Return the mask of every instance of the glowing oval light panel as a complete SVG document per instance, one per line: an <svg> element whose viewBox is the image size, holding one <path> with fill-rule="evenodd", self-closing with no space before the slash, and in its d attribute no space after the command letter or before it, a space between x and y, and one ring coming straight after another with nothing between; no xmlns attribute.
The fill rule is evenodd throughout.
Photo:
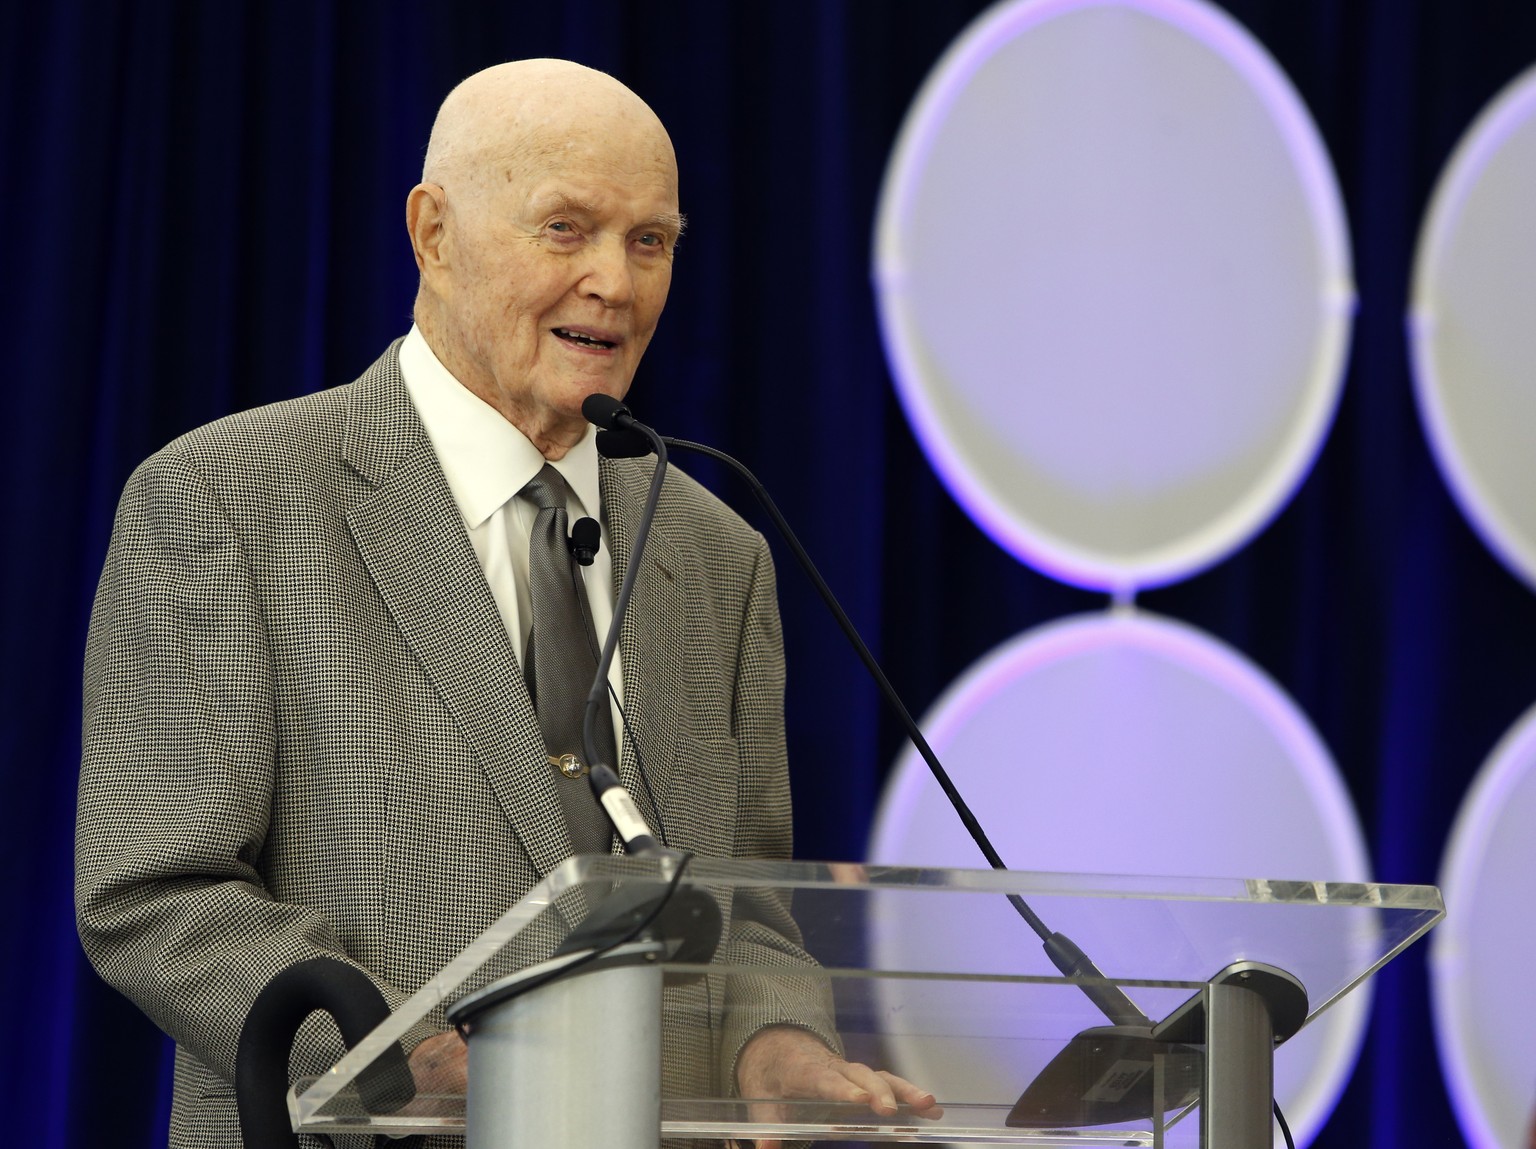
<svg viewBox="0 0 1536 1149"><path fill-rule="evenodd" d="M1432 937L1430 962L1437 1044L1457 1115L1470 1146L1479 1149L1524 1145L1536 1116L1536 999L1528 987L1528 971L1536 965L1536 925L1531 914L1536 898L1536 728L1536 707L1532 707L1498 745L1477 775L1453 827L1440 879L1448 915Z"/></svg>
<svg viewBox="0 0 1536 1149"><path fill-rule="evenodd" d="M1536 589L1536 337L1536 68L1532 68L1507 87L1478 118L1457 148L1438 183L1418 242L1410 311L1410 345L1418 403L1438 464L1461 508L1487 545L1514 573Z"/></svg>
<svg viewBox="0 0 1536 1149"><path fill-rule="evenodd" d="M1274 682L1234 650L1192 627L1140 612L1068 618L1024 634L992 652L954 684L922 722L927 737L1011 870L1363 881L1368 868L1361 832L1335 764L1304 716ZM1328 1116L1353 1066L1369 1006L1368 982L1316 1019L1276 1053L1276 1091L1300 1144L1305 1144ZM981 857L915 750L901 758L881 800L869 853L872 863L975 868ZM968 952L1034 954L1037 974L1051 974L1032 935L1004 913L995 936L975 937L935 920L892 919L870 940L880 968L967 969ZM1030 1080L1036 1065L924 1064L921 1047L899 1050L904 1074L967 1097L966 1084L987 1081L993 1093ZM1317 937L1320 961L1349 967L1351 938ZM1204 939L1214 965L1196 976L1209 977L1231 956L1224 937ZM1142 968L1169 957L1132 952L1113 968Z"/></svg>
<svg viewBox="0 0 1536 1149"><path fill-rule="evenodd" d="M990 8L938 63L910 110L885 178L878 212L874 276L885 343L902 403L933 465L967 511L1005 547L1026 562L1079 585L1125 590L1183 578L1243 544L1283 505L1311 463L1336 404L1354 300L1346 228L1333 172L1314 125L1284 74L1245 30L1214 6L1194 0L1034 0Z"/></svg>

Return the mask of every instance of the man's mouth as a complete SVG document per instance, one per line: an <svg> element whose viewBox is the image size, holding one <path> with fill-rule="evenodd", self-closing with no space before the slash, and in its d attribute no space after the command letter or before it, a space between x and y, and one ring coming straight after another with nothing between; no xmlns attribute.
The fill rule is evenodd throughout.
<svg viewBox="0 0 1536 1149"><path fill-rule="evenodd" d="M603 340L587 334L567 328L558 327L553 329L553 334L563 340L578 346L593 349L611 349L617 345L614 341Z"/></svg>

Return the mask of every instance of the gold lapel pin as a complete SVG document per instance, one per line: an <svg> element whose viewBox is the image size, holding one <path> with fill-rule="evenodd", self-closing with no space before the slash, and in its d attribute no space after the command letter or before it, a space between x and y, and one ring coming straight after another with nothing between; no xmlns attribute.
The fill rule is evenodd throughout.
<svg viewBox="0 0 1536 1149"><path fill-rule="evenodd" d="M554 766L567 778L575 779L585 776L588 772L587 766L577 755L569 753L558 756L548 755L548 762Z"/></svg>

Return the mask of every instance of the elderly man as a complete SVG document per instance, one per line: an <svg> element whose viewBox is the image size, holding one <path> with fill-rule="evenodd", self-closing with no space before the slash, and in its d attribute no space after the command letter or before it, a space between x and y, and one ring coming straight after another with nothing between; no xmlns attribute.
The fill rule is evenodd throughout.
<svg viewBox="0 0 1536 1149"><path fill-rule="evenodd" d="M320 955L355 963L395 1005L573 849L609 847L584 785L552 765L546 713L536 707L545 666L529 649L540 505L600 519L603 545L585 583L596 633L606 630L648 479L648 463L600 460L579 407L588 394L625 395L666 302L681 221L672 144L651 109L613 78L564 61L517 61L472 76L447 97L433 129L422 180L407 197L407 224L420 275L414 327L352 385L222 420L178 439L141 466L126 486L90 628L77 856L78 921L85 948L100 971L177 1041L173 1145L238 1145L231 1086L238 1030L257 993L280 970ZM771 561L762 539L689 479L669 477L620 650L623 718L614 713L621 772L672 844L704 855L787 857L789 812L782 723L782 657ZM926 1109L934 1099L897 1078L843 1061L804 1028L767 1023L720 1054L745 1096L813 1096ZM457 1034L445 1031L416 1043L411 1067L428 1088L461 1084L465 1057ZM297 1059L315 1070L336 1052L315 1038Z"/></svg>

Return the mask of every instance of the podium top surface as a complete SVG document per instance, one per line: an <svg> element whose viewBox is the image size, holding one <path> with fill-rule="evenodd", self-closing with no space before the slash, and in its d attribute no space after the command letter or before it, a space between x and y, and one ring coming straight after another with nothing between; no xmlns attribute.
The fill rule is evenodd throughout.
<svg viewBox="0 0 1536 1149"><path fill-rule="evenodd" d="M1096 965L1106 984L1118 985L1150 1019L1164 1017L1234 961L1256 962L1283 970L1305 986L1309 1023L1443 918L1443 900L1435 887L1265 878L1151 877L732 860L585 856L566 860L479 935L327 1074L294 1087L289 1104L296 1128L341 1130L355 1101L354 1079L384 1051L422 1025L444 1028L453 1004L584 943L576 931L605 917L634 923L670 889L698 891L720 908L727 937L706 967L699 952L673 946L660 964L670 982L723 982L790 978L817 982L836 1005L836 1027L879 1050L918 1047L996 1051L1038 1043L1044 1057L1075 1033L1104 1020L1082 991L1054 967L1014 903L1021 899L1047 930L1067 935ZM370 1123L374 1131L462 1130L462 1109L424 1123ZM762 946L731 944L744 923L789 939L765 961ZM943 944L913 948L912 931L882 928L894 919L920 919ZM625 941L623 928L592 933L600 946ZM680 1023L720 1027L718 993L710 1016Z"/></svg>

